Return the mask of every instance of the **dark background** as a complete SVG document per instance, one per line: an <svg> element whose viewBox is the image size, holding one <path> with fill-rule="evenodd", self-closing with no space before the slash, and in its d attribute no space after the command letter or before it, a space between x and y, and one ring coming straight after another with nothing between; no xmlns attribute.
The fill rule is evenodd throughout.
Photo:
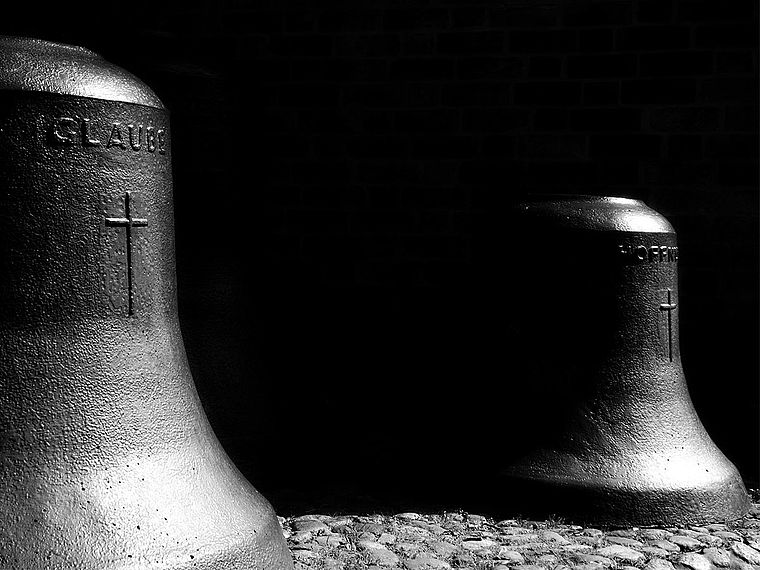
<svg viewBox="0 0 760 570"><path fill-rule="evenodd" d="M509 423L509 383L521 382L521 363L507 363L512 374L495 373L492 365L503 352L500 316L488 310L498 292L483 281L500 268L513 272L521 255L532 254L526 244L498 244L507 205L521 192L584 193L638 197L668 217L678 232L680 245L681 343L684 367L696 408L716 443L739 468L750 487L758 485L758 151L757 3L752 1L637 0L603 1L354 0L349 2L178 0L167 2L120 2L45 10L28 8L3 17L0 31L87 46L146 81L171 110L180 314L194 377L211 422L230 455L281 512L388 505L388 498L412 480L432 482L453 465L486 465L498 452L499 442L531 427ZM478 401L504 401L503 430L479 431ZM453 424L465 435L453 443L444 436Z"/></svg>

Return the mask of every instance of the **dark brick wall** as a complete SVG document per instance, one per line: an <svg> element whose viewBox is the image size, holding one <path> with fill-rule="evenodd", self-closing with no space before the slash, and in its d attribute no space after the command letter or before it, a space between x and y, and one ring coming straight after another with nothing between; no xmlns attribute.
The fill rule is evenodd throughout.
<svg viewBox="0 0 760 570"><path fill-rule="evenodd" d="M714 439L752 483L758 480L758 146L757 3L750 0L517 1L393 0L317 3L306 0L191 2L99 5L97 20L67 12L8 23L6 30L91 46L151 84L172 110L181 309L187 345L200 391L219 436L249 476L276 498L286 488L320 488L350 484L351 476L402 464L406 455L394 455L400 441L434 437L435 426L456 416L456 410L428 410L414 394L460 391L471 423L479 393L505 378L492 379L487 363L500 351L498 315L490 313L482 278L523 253L496 245L503 211L519 192L574 192L639 197L672 220L681 241L682 352L693 398ZM441 445L439 458L460 453Z"/></svg>

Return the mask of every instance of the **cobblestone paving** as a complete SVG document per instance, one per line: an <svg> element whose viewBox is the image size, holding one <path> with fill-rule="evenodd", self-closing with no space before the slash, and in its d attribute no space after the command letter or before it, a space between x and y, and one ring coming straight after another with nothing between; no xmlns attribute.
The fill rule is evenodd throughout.
<svg viewBox="0 0 760 570"><path fill-rule="evenodd" d="M708 570L760 570L760 504L754 504L749 516L733 523L677 528L638 528L607 530L545 521L497 520L469 513L370 515L345 516L308 515L279 519L298 570L441 570L455 568L474 570Z"/></svg>

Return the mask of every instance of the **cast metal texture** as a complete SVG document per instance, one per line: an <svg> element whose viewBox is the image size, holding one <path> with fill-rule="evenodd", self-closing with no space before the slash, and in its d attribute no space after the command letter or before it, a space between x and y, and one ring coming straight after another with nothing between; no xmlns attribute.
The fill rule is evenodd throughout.
<svg viewBox="0 0 760 570"><path fill-rule="evenodd" d="M677 273L679 252L673 228L666 219L640 201L621 198L578 196L546 196L523 200L517 207L511 232L513 250L508 262L517 277L512 290L512 319L509 332L511 353L523 360L521 397L531 413L519 442L512 444L501 482L506 495L530 512L537 509L572 520L626 526L734 520L747 512L750 503L740 475L708 436L691 402L682 368L678 329L680 310Z"/></svg>
<svg viewBox="0 0 760 570"><path fill-rule="evenodd" d="M169 115L153 92L137 79L85 49L22 38L0 38L0 568L103 570L131 568L285 570L293 565L272 507L245 479L226 456L205 417L189 371L178 320L175 272Z"/></svg>

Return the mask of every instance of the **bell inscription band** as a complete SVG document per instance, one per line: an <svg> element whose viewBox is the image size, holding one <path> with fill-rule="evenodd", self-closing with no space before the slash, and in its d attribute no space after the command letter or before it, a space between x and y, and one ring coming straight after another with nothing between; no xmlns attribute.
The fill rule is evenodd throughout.
<svg viewBox="0 0 760 570"><path fill-rule="evenodd" d="M33 570L163 568L287 570L293 566L276 517L267 501L247 482L225 454L206 419L190 375L178 323L175 272L171 169L171 139L167 112L152 91L139 80L86 49L31 39L0 37L0 344L0 567Z"/></svg>
<svg viewBox="0 0 760 570"><path fill-rule="evenodd" d="M737 519L751 506L739 473L713 443L696 414L685 382L678 339L679 304L677 274L679 251L671 223L641 201L621 198L582 196L538 196L519 203L509 230L513 243L525 243L541 255L523 255L513 263L513 283L507 286L512 299L521 300L510 305L509 346L525 363L514 382L516 396L523 399L526 417L514 417L515 425L529 425L520 441L507 443L500 483L507 504L581 521L619 525L676 524Z"/></svg>

